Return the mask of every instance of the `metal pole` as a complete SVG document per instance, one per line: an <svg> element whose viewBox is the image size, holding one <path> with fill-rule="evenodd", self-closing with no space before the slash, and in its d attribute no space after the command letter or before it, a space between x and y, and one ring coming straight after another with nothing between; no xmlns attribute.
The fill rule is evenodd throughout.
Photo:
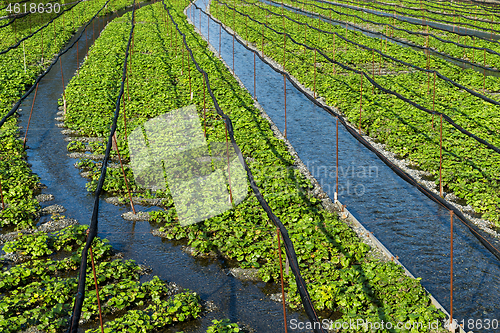
<svg viewBox="0 0 500 333"><path fill-rule="evenodd" d="M235 39L236 29L235 20L236 6L235 8L234 6L233 15L233 26L234 32L233 30L232 47L232 65L233 75L235 75L234 62L234 53L235 49L234 45ZM233 5L235 6L235 4Z"/></svg>
<svg viewBox="0 0 500 333"><path fill-rule="evenodd" d="M76 63L77 67L76 65L77 68L77 74L79 74L79 43L77 40L76 54L77 58L76 56L77 64ZM43 55L42 58L43 60Z"/></svg>
<svg viewBox="0 0 500 333"><path fill-rule="evenodd" d="M85 28L85 39L86 49L86 54L85 52L86 56L88 52L88 37L87 28L89 27Z"/></svg>
<svg viewBox="0 0 500 333"><path fill-rule="evenodd" d="M262 35L262 56L264 56L264 25L262 25L262 31L261 29ZM267 24L267 15L266 17L266 26Z"/></svg>
<svg viewBox="0 0 500 333"><path fill-rule="evenodd" d="M64 79L62 65L61 57L59 57L60 68L61 72L61 76L63 92L63 108L64 116L66 113L66 105L65 90Z"/></svg>
<svg viewBox="0 0 500 333"><path fill-rule="evenodd" d="M388 25L386 25L386 31L385 46L385 53L387 53L387 49L388 33ZM346 26L347 28L347 25Z"/></svg>
<svg viewBox="0 0 500 333"><path fill-rule="evenodd" d="M307 25L304 25L304 49L303 47L304 54L305 56L306 49L305 44L306 46L307 29Z"/></svg>
<svg viewBox="0 0 500 333"><path fill-rule="evenodd" d="M43 30L41 30L41 43L42 55L41 60L43 65L44 59L44 52L43 37Z"/></svg>

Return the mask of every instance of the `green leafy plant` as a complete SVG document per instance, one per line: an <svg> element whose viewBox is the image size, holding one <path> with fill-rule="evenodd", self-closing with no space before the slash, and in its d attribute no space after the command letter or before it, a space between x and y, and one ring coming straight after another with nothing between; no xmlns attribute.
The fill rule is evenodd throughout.
<svg viewBox="0 0 500 333"><path fill-rule="evenodd" d="M238 325L239 324L233 323L228 319L224 319L220 320L213 319L215 320L212 320L213 325L212 325L207 328L207 333L227 333L240 332L240 329Z"/></svg>

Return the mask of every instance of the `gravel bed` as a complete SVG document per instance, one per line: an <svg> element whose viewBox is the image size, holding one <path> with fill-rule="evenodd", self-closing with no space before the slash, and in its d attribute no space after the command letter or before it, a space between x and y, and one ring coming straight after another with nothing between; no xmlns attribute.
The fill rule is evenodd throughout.
<svg viewBox="0 0 500 333"><path fill-rule="evenodd" d="M163 203L165 199L161 198L146 198L132 197L132 202L135 204L141 205L156 206L163 206ZM104 199L108 203L112 204L116 206L124 205L128 205L129 203L129 199L127 198L115 197L108 197Z"/></svg>
<svg viewBox="0 0 500 333"><path fill-rule="evenodd" d="M231 268L229 269L227 274L235 277L241 280L250 281L262 281L262 280L259 276L259 270L254 268L245 269L241 268L238 268L234 267L236 268Z"/></svg>
<svg viewBox="0 0 500 333"><path fill-rule="evenodd" d="M84 137L82 136L78 137L74 137L68 136L64 138L64 141L69 142L75 141L76 142L81 142L85 143L94 142L105 142L106 140L105 138L101 137Z"/></svg>
<svg viewBox="0 0 500 333"><path fill-rule="evenodd" d="M35 200L36 200L40 203L51 201L55 199L53 195L51 194L40 194L36 196L35 195Z"/></svg>
<svg viewBox="0 0 500 333"><path fill-rule="evenodd" d="M68 226L78 224L77 220L68 218L61 219L54 221L49 221L41 225L35 229L25 229L11 232L6 234L0 235L0 245L6 242L14 240L18 238L19 234L29 234L40 231L45 232L52 232L60 230Z"/></svg>
<svg viewBox="0 0 500 333"><path fill-rule="evenodd" d="M149 221L150 216L149 215L147 212L136 212L136 214L135 214L132 212L127 212L120 215L124 220L133 221Z"/></svg>
<svg viewBox="0 0 500 333"><path fill-rule="evenodd" d="M45 215L47 215L57 213L62 213L66 211L66 210L63 206L56 204L55 205L51 205L43 208L39 211L40 216Z"/></svg>

